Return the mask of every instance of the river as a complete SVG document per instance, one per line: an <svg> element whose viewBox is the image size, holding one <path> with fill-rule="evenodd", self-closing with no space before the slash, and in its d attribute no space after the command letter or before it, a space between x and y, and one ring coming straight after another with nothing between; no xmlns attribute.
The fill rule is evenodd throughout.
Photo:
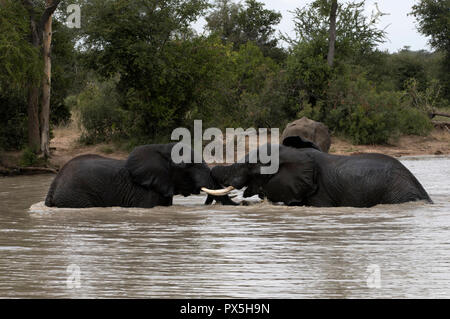
<svg viewBox="0 0 450 319"><path fill-rule="evenodd" d="M43 201L54 175L46 175L0 178L0 298L114 298L120 297L141 298L432 298L450 298L450 157L431 157L403 158L403 163L414 173L436 204L413 203L377 206L369 209L353 208L316 208L275 206L265 202L236 207L203 206L204 196L175 199L175 206L150 209L97 208L93 209L58 209L45 207Z"/></svg>

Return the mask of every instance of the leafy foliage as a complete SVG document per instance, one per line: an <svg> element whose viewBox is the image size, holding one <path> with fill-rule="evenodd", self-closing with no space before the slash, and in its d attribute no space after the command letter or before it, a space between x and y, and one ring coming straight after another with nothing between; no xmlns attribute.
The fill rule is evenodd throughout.
<svg viewBox="0 0 450 319"><path fill-rule="evenodd" d="M445 57L442 61L443 68L440 79L444 86L444 93L447 99L450 100L450 80L449 76L450 72L450 0L421 0L412 7L412 13L417 19L419 31L430 38L429 42L431 46L444 53Z"/></svg>
<svg viewBox="0 0 450 319"><path fill-rule="evenodd" d="M67 98L66 103L70 103L73 107L74 111L79 115L80 124L83 131L81 139L85 144L92 144L111 141L115 137L120 137L127 124L126 121L126 114L120 109L117 101L118 96L115 90L115 83L111 81L101 83L94 81L88 83L85 89L80 94Z"/></svg>
<svg viewBox="0 0 450 319"><path fill-rule="evenodd" d="M264 55L279 61L284 60L284 53L282 49L277 47L278 43L278 39L274 37L275 31L274 26L278 25L281 21L281 14L272 10L264 9L264 4L255 0L246 0L244 5L226 0L217 0L215 4L215 8L206 18L207 24L206 29L210 31L212 34L220 36L224 43L232 43L234 50L239 50L239 47L249 42L255 43L262 51Z"/></svg>
<svg viewBox="0 0 450 319"><path fill-rule="evenodd" d="M20 1L5 0L0 3L0 66L0 108L1 116L0 123L1 127L0 148L9 149L20 149L26 143L27 129L26 125L27 117L27 92L29 87L39 83L43 76L43 65L39 50L30 43L31 31L30 27L29 14ZM74 59L75 55L75 40L68 28L56 19L53 23L53 31L52 56L53 60L52 71L51 120L53 124L65 123L70 120L70 110L63 102L70 90L76 76ZM39 4L43 5L43 0Z"/></svg>
<svg viewBox="0 0 450 319"><path fill-rule="evenodd" d="M344 3L338 2L336 29L336 51L338 60L352 60L354 61L362 56L371 52L375 49L376 45L385 41L385 31L377 29L376 24L366 17L364 13L365 0L361 1ZM323 0L316 0L304 7L296 9L294 18L296 38L289 41L293 44L310 43L315 43L315 46L320 46L324 52L327 52L329 28L329 15L331 8L331 1Z"/></svg>
<svg viewBox="0 0 450 319"><path fill-rule="evenodd" d="M377 50L377 45L385 40L385 33L364 14L365 1L349 2L338 1L336 52L334 67L327 64L330 0L316 0L295 11L296 39L285 39L274 34L282 16L256 0L236 1L218 0L212 5L206 0L73 0L82 7L82 29L69 29L65 24L67 2L62 2L53 22L52 67L52 124L65 124L74 112L83 130L82 141L89 144L121 140L131 145L154 142L167 142L173 129L179 127L192 128L194 120L202 119L204 127L281 127L302 114L324 122L336 133L347 136L357 143L386 143L400 134L427 134L432 127L427 114L433 108L447 105L448 73L447 35L448 29L448 1L421 0L413 9L423 33L431 36L437 52L415 51L405 48L393 54ZM7 149L21 148L26 142L26 90L31 83L42 80L40 52L29 44L30 28L28 13L19 1L0 0L0 65L6 66L0 69L0 147ZM200 17L204 17L207 23L204 34L198 35L190 26ZM287 50L280 47L280 39L287 40L290 46ZM42 10L44 1L36 1Z"/></svg>
<svg viewBox="0 0 450 319"><path fill-rule="evenodd" d="M354 144L381 144L386 143L400 134L407 134L426 135L430 131L432 126L425 112L415 108L411 108L412 101L411 96L402 91L377 91L375 84L367 80L366 74L347 72L332 80L327 91L327 97L319 103L317 107L313 108L306 103L297 117L308 116L316 120L325 122L334 132L350 137Z"/></svg>
<svg viewBox="0 0 450 319"><path fill-rule="evenodd" d="M412 13L418 20L418 27L420 32L430 37L430 44L437 49L450 52L450 0L421 0L412 7Z"/></svg>
<svg viewBox="0 0 450 319"><path fill-rule="evenodd" d="M0 149L7 150L14 150L21 149L27 140L25 138L26 134L26 102L24 98L19 95L16 91L4 91L0 93Z"/></svg>
<svg viewBox="0 0 450 319"><path fill-rule="evenodd" d="M42 75L41 68L42 64L39 59L39 51L30 44L28 40L29 28L29 21L24 7L18 1L6 0L0 4L0 66L0 92L11 90L18 90L26 88L30 81L38 81Z"/></svg>
<svg viewBox="0 0 450 319"><path fill-rule="evenodd" d="M38 161L38 157L37 156L30 148L26 147L23 152L19 163L21 165L19 166L27 167L34 166L36 165Z"/></svg>

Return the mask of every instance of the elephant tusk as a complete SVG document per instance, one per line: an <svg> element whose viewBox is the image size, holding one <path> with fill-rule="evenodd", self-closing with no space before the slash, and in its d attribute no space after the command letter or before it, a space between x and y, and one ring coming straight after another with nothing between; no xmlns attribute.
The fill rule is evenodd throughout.
<svg viewBox="0 0 450 319"><path fill-rule="evenodd" d="M223 196L228 194L235 189L233 186L230 186L224 189L218 190L212 190L202 187L204 188L201 188L202 191L210 195L217 196Z"/></svg>

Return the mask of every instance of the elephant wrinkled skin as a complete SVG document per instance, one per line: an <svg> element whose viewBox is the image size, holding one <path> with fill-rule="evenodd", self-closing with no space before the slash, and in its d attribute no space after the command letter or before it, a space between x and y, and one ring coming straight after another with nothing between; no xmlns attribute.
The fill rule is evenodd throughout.
<svg viewBox="0 0 450 319"><path fill-rule="evenodd" d="M188 196L192 194L199 194L202 188L216 189L218 185L212 178L210 169L205 163L197 164L189 164L185 163L175 164L171 159L171 151L175 144L148 145L137 147L129 156L127 160L118 160L95 155L84 155L74 158L65 165L55 178L51 185L44 203L50 207L82 208L89 207L130 207L151 208L155 206L168 206L172 204L173 196L178 195ZM215 200L224 204L234 204L228 196L213 197L209 196L206 203L210 204Z"/></svg>
<svg viewBox="0 0 450 319"><path fill-rule="evenodd" d="M261 175L260 169L262 165L258 163L249 163L250 154L245 158L245 162L235 164L228 166L217 166L212 169L213 176L223 187L232 186L239 190L245 187L244 197L250 197L258 194L260 198L266 198L273 202L279 202L289 205L327 207L347 206L356 207L369 207L379 204L394 204L406 202L423 200L432 203L430 197L413 174L396 159L382 154L363 154L351 156L341 156L327 154L312 148L303 148L299 149L280 145L279 169L277 173L270 175Z"/></svg>

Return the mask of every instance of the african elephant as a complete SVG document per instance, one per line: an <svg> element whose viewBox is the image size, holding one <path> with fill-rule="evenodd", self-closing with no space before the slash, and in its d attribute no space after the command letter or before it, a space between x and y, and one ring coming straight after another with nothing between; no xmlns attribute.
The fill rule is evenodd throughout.
<svg viewBox="0 0 450 319"><path fill-rule="evenodd" d="M331 140L328 127L322 123L311 120L305 117L304 117L287 125L280 139L281 144L298 148L314 148L327 153L330 150Z"/></svg>
<svg viewBox="0 0 450 319"><path fill-rule="evenodd" d="M50 207L84 208L89 207L113 207L111 206L150 208L157 206L168 206L172 204L173 196L179 194L185 196L193 194L199 194L201 190L219 196L210 196L207 201L208 205L214 200L226 204L234 204L228 196L210 190L219 185L212 179L210 168L204 163L196 164L181 163L176 165L171 158L171 151L175 143L170 144L152 145L141 146L134 149L127 160L118 160L95 155L82 155L71 160L62 168L52 183L46 197L45 204Z"/></svg>
<svg viewBox="0 0 450 319"><path fill-rule="evenodd" d="M369 207L379 204L394 204L422 200L432 203L430 197L412 173L397 160L391 157L380 154L363 154L351 156L344 156L332 155L310 148L300 149L279 145L279 168L277 173L269 175L262 175L260 169L262 165L259 160L255 163L249 163L250 153L246 156L245 161L228 166L217 166L212 169L212 176L223 186L230 186L229 190L247 187L244 193L244 197L250 197L258 194L260 198L266 198L272 202L279 202L292 206L306 206L329 207L345 206L360 207Z"/></svg>

